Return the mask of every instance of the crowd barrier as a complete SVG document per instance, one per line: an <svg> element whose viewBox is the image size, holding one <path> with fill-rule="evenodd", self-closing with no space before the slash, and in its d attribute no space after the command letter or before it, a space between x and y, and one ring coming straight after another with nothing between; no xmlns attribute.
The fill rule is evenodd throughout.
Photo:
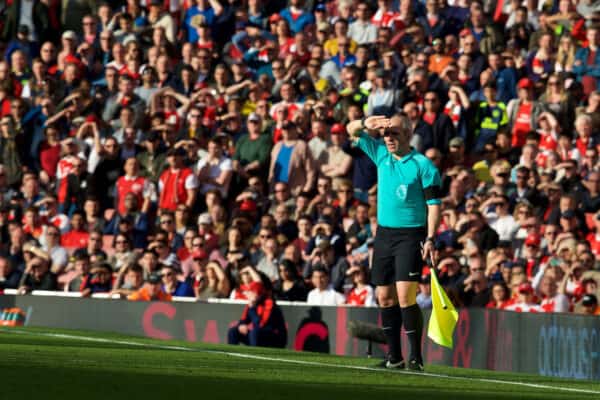
<svg viewBox="0 0 600 400"><path fill-rule="evenodd" d="M440 364L459 367L530 373L546 376L600 380L600 318L568 314L532 314L482 309L462 309L454 338L454 348L450 350L436 345L424 335L423 346L426 363ZM95 298L84 299L67 296L59 292L39 292L34 295L22 295L5 294L0 297L0 310L19 310L26 326L75 329L114 332L161 339L178 339L193 342L226 343L227 331L240 317L244 305L237 302L219 300L203 303L194 301L154 302L133 302ZM351 319L379 324L377 308L339 307L318 307L281 302L288 330L288 348L300 351L313 351L343 355L365 356L367 342L350 337L346 326ZM383 355L385 348L379 345L373 347L374 355Z"/></svg>

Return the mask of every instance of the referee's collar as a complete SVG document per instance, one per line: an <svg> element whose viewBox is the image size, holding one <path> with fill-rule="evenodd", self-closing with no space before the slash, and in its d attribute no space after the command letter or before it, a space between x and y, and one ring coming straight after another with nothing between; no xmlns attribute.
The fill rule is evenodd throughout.
<svg viewBox="0 0 600 400"><path fill-rule="evenodd" d="M410 147L410 149L409 153L408 153L400 158L401 159L396 158L392 153L392 157L397 161L404 163L411 159L417 152L416 151L414 148L415 147Z"/></svg>

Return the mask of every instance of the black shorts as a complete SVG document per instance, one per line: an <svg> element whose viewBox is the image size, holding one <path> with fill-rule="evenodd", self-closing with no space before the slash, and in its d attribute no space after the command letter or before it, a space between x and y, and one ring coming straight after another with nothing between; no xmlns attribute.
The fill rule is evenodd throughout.
<svg viewBox="0 0 600 400"><path fill-rule="evenodd" d="M421 253L421 245L424 241L426 237L426 230L424 227L414 228L389 228L378 226L374 244L371 275L373 284L377 286L389 285L399 281L420 281L422 270L424 263Z"/></svg>

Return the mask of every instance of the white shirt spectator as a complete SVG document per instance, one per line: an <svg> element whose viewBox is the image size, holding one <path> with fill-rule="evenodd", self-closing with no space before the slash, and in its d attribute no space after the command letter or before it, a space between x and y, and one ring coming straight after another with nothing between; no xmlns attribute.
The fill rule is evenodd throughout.
<svg viewBox="0 0 600 400"><path fill-rule="evenodd" d="M566 295L559 293L557 293L554 297L550 298L546 298L542 300L541 305L542 310L549 312L569 312L569 301Z"/></svg>
<svg viewBox="0 0 600 400"><path fill-rule="evenodd" d="M504 241L511 241L514 239L515 235L519 228L519 224L515 221L512 215L505 215L494 220L490 221L490 227L496 231L499 236L499 240Z"/></svg>
<svg viewBox="0 0 600 400"><path fill-rule="evenodd" d="M311 305L326 306L333 306L345 304L345 298L342 294L335 291L331 285L322 291L316 288L310 291L307 298L307 304Z"/></svg>
<svg viewBox="0 0 600 400"><path fill-rule="evenodd" d="M215 179L219 177L223 171L232 171L232 162L230 158L223 156L219 160L218 164L214 164L209 167L209 178ZM218 189L220 192L222 197L226 199L229 186L220 186L214 185L210 183L202 183L200 190L202 194L206 194L210 190ZM196 171L200 171L207 163L208 158L206 157L199 160L197 164Z"/></svg>
<svg viewBox="0 0 600 400"><path fill-rule="evenodd" d="M353 40L359 44L365 44L374 43L377 37L377 30L376 26L368 22L363 22L359 20L356 20L349 25L348 36Z"/></svg>

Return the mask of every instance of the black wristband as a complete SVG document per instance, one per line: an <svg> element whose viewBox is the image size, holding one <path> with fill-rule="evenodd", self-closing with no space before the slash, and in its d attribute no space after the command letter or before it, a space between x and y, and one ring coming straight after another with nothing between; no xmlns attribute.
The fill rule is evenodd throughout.
<svg viewBox="0 0 600 400"><path fill-rule="evenodd" d="M425 240L425 242L430 241L433 243L435 243L435 238L433 237L427 237Z"/></svg>
<svg viewBox="0 0 600 400"><path fill-rule="evenodd" d="M362 118L361 121L361 127L362 129L366 129L365 122L366 118Z"/></svg>

